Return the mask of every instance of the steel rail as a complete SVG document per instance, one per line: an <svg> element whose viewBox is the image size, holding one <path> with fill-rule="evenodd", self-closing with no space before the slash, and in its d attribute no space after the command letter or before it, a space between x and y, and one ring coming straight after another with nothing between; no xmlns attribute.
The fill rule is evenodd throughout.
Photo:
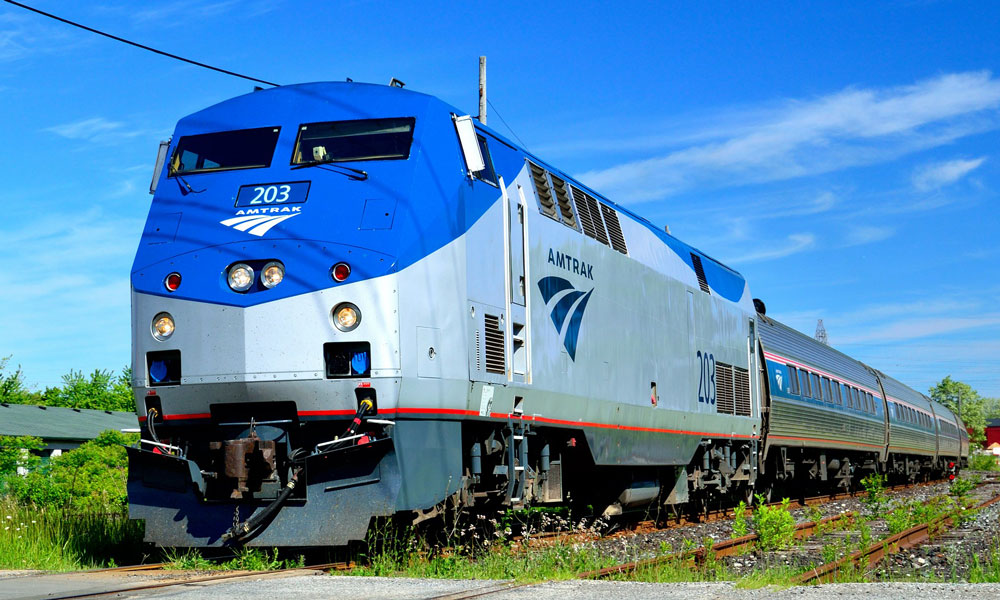
<svg viewBox="0 0 1000 600"><path fill-rule="evenodd" d="M510 581L492 585L430 597L424 600L467 600L479 597L511 590L549 583L551 581L519 582Z"/></svg>
<svg viewBox="0 0 1000 600"><path fill-rule="evenodd" d="M268 577L293 573L297 572L338 570L351 567L351 563L344 563L340 562L291 568L292 569L278 569L262 571L242 571L234 573L218 573L213 575L183 579L174 579L145 584L127 586L95 592L85 592L60 596L46 596L46 600L75 600L109 595L177 586L233 579L259 577Z"/></svg>
<svg viewBox="0 0 1000 600"><path fill-rule="evenodd" d="M796 577L792 581L797 584L830 582L846 565L862 565L871 567L886 557L899 551L921 545L930 539L931 535L954 524L952 516L943 515L929 522L917 525L909 529L874 543L866 549L860 550L835 561L818 566ZM979 510L1000 501L1000 494L976 506L971 510Z"/></svg>

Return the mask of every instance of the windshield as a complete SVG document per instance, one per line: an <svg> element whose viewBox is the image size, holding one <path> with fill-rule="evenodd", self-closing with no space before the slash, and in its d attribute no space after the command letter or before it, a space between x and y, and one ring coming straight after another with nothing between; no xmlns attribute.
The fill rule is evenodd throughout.
<svg viewBox="0 0 1000 600"><path fill-rule="evenodd" d="M293 164L303 164L327 162L393 159L408 159L413 133L415 118L390 118L301 124L293 158Z"/></svg>
<svg viewBox="0 0 1000 600"><path fill-rule="evenodd" d="M269 167L280 131L279 127L260 128L230 131L189 136L185 136L180 139L170 164L170 175L222 170Z"/></svg>

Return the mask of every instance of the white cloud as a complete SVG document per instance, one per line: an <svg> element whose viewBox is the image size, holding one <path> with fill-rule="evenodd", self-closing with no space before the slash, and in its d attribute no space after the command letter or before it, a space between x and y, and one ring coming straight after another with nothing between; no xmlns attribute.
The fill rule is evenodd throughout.
<svg viewBox="0 0 1000 600"><path fill-rule="evenodd" d="M895 229L891 227L861 226L854 226L849 229L845 238L844 247L856 246L863 245L880 241L887 239L895 233Z"/></svg>
<svg viewBox="0 0 1000 600"><path fill-rule="evenodd" d="M71 123L53 126L44 130L67 138L76 140L85 139L90 139L113 132L119 131L124 127L124 123L115 121L110 121L102 117L96 117Z"/></svg>
<svg viewBox="0 0 1000 600"><path fill-rule="evenodd" d="M636 202L661 198L696 185L700 187L721 187L786 179L890 160L920 150L936 147L967 135L1000 127L997 109L1000 105L1000 81L987 72L971 72L944 75L908 86L879 89L849 89L816 99L787 101L778 109L757 112L757 121L728 131L713 130L714 139L658 156L581 174L579 178L615 199ZM731 122L724 114L719 120Z"/></svg>
<svg viewBox="0 0 1000 600"><path fill-rule="evenodd" d="M875 342L895 342L921 338L951 332L970 329L992 327L1000 325L1000 315L993 314L979 317L933 317L906 319L864 330L851 335L845 335L838 338L839 343L848 344Z"/></svg>
<svg viewBox="0 0 1000 600"><path fill-rule="evenodd" d="M748 254L738 255L728 261L730 263L736 264L762 261L785 257L794 254L805 251L813 247L815 242L815 236L810 233L789 234L786 243L778 247L762 250Z"/></svg>
<svg viewBox="0 0 1000 600"><path fill-rule="evenodd" d="M114 121L101 117L93 117L73 122L44 128L43 131L55 134L66 139L103 144L116 143L125 140L143 136L152 137L151 130L133 128L121 121Z"/></svg>
<svg viewBox="0 0 1000 600"><path fill-rule="evenodd" d="M244 0L223 0L215 2L202 2L195 0L180 0L172 2L163 2L148 5L140 10L133 10L131 4L118 9L127 11L132 20L138 24L152 23L161 26L182 25L189 22L192 18L209 19L234 13L236 17L251 18L263 15L278 8L278 2L261 0L248 1Z"/></svg>
<svg viewBox="0 0 1000 600"><path fill-rule="evenodd" d="M983 164L987 158L982 157L968 160L959 159L927 165L917 170L912 179L914 187L920 191L927 191L937 189L956 182Z"/></svg>
<svg viewBox="0 0 1000 600"><path fill-rule="evenodd" d="M17 8L18 12L8 12L0 13L0 63L12 63L33 57L49 54L61 53L92 42L89 37L80 35L63 25L46 20Z"/></svg>

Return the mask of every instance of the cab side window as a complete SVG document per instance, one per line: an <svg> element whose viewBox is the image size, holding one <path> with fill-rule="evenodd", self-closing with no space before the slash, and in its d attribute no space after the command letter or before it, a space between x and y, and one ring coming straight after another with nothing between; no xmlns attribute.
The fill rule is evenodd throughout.
<svg viewBox="0 0 1000 600"><path fill-rule="evenodd" d="M477 134L480 151L485 165L484 169L473 173L473 176L478 179L494 185L498 185L498 183L487 141L484 135Z"/></svg>

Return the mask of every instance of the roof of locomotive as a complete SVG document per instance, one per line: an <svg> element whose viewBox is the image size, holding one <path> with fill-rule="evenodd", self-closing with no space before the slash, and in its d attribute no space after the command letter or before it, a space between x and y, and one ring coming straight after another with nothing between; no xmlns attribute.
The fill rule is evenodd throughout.
<svg viewBox="0 0 1000 600"><path fill-rule="evenodd" d="M288 85L256 91L223 101L182 118L177 125L178 135L192 130L201 133L230 129L244 119L246 126L260 126L260 112L277 113L276 119L286 112L298 122L328 119L330 107L356 114L357 119L377 118L395 114L405 107L408 116L419 116L431 111L441 111L462 115L467 113L433 96L399 87L357 82L312 82ZM486 125L477 122L477 128L581 189L613 207L620 213L645 226L665 243L681 254L695 252L732 274L744 279L739 272L704 252L671 235L644 217L609 199L572 176Z"/></svg>

